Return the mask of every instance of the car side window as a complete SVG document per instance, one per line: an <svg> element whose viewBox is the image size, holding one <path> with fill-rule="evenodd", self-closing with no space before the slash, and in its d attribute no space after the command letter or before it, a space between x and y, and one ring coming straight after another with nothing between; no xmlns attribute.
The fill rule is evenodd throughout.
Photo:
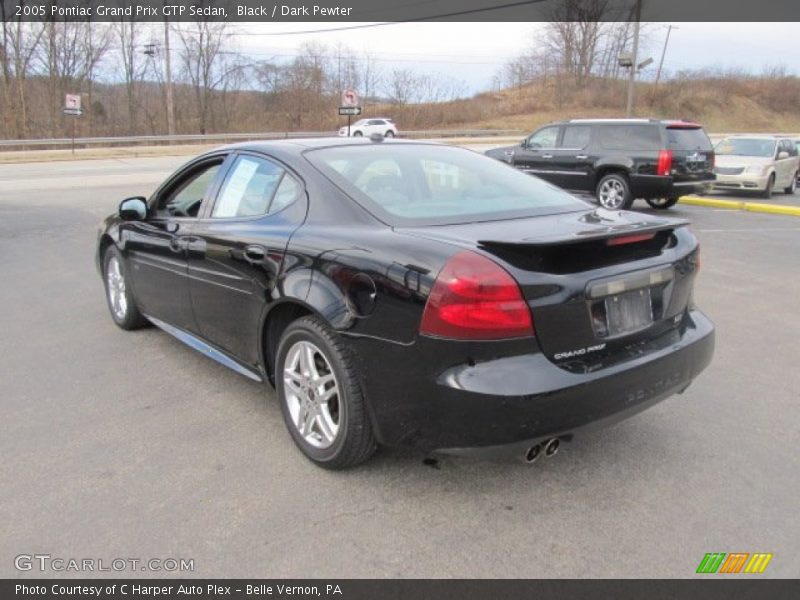
<svg viewBox="0 0 800 600"><path fill-rule="evenodd" d="M197 217L202 203L206 197L223 161L221 157L218 161L206 164L193 171L164 194L159 200L156 209L157 216L164 217Z"/></svg>
<svg viewBox="0 0 800 600"><path fill-rule="evenodd" d="M556 147L559 131L559 127L555 126L550 127L546 127L532 134L527 141L527 147L535 149L550 149Z"/></svg>
<svg viewBox="0 0 800 600"><path fill-rule="evenodd" d="M283 168L271 161L251 156L238 156L223 184L212 212L212 218L226 218L249 217L264 215L276 211L271 206L278 197L282 208L288 205L296 198L299 187Z"/></svg>
<svg viewBox="0 0 800 600"><path fill-rule="evenodd" d="M582 149L589 145L591 137L591 126L587 125L570 125L565 128L561 147L565 149Z"/></svg>
<svg viewBox="0 0 800 600"><path fill-rule="evenodd" d="M285 173L276 191L273 199L268 209L268 214L273 214L290 205L298 196L301 190L301 186L296 179L287 173Z"/></svg>
<svg viewBox="0 0 800 600"><path fill-rule="evenodd" d="M627 151L648 150L657 150L662 144L660 133L658 127L653 125L623 124L625 125L612 125L602 126L599 137L601 145L606 149Z"/></svg>

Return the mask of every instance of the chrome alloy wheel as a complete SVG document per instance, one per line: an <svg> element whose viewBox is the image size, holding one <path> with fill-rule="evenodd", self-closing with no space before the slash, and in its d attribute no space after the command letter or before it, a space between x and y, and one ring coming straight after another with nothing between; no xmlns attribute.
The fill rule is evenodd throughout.
<svg viewBox="0 0 800 600"><path fill-rule="evenodd" d="M125 280L123 275L118 257L112 256L108 261L106 269L106 274L107 292L110 306L113 313L117 320L121 321L125 319L127 313L128 305L127 301Z"/></svg>
<svg viewBox="0 0 800 600"><path fill-rule="evenodd" d="M333 444L337 436L341 419L341 407L338 383L330 363L318 347L308 341L300 341L292 345L287 354L284 366L284 390L288 410L292 421L297 430L306 442L317 448L328 448Z"/></svg>
<svg viewBox="0 0 800 600"><path fill-rule="evenodd" d="M623 183L616 179L607 179L600 187L598 195L600 203L604 208L611 209L617 209L621 207L624 202L625 190Z"/></svg>

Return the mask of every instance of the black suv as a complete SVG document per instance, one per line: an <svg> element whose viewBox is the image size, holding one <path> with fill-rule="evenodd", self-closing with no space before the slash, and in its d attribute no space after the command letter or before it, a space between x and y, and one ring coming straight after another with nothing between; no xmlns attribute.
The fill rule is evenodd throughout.
<svg viewBox="0 0 800 600"><path fill-rule="evenodd" d="M593 193L601 206L611 209L629 209L636 198L644 198L652 208L665 209L674 205L682 195L708 192L714 181L714 148L702 126L692 122L643 119L580 119L551 124L536 131L518 145L490 150L486 154L566 189Z"/></svg>

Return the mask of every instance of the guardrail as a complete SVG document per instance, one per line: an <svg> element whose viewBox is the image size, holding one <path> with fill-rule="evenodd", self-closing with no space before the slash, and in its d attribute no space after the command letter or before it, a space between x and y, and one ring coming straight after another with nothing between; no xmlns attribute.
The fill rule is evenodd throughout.
<svg viewBox="0 0 800 600"><path fill-rule="evenodd" d="M0 140L0 151L69 148L84 148L96 146L122 146L201 144L221 144L240 141L262 140L297 139L316 137L329 137L338 135L336 131L294 132L279 132L230 133L139 136L118 136L71 138L30 139L20 140ZM418 139L470 137L481 138L522 137L530 132L526 130L497 130L477 129L441 130L412 130L400 132L400 137ZM715 143L728 136L737 134L710 133L709 137ZM769 134L799 139L800 134Z"/></svg>
<svg viewBox="0 0 800 600"><path fill-rule="evenodd" d="M14 140L0 140L0 151L61 148L66 147L84 148L94 146L144 145L187 144L208 144L255 140L297 139L315 137L329 137L338 135L336 131L320 131L316 132L268 132L177 135L92 137L76 138L61 138ZM459 137L499 137L524 135L523 130L420 130L418 131L402 131L400 137L423 139L428 138Z"/></svg>

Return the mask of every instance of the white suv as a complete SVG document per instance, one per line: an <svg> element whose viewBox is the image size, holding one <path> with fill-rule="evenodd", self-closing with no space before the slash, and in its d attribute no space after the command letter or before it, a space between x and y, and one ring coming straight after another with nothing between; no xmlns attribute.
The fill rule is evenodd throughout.
<svg viewBox="0 0 800 600"><path fill-rule="evenodd" d="M388 118L371 118L369 119L361 119L352 124L350 128L350 135L355 137L370 136L374 134L379 134L387 138L397 136L398 132L397 128L393 120ZM340 128L338 135L347 137L348 133L347 126Z"/></svg>

